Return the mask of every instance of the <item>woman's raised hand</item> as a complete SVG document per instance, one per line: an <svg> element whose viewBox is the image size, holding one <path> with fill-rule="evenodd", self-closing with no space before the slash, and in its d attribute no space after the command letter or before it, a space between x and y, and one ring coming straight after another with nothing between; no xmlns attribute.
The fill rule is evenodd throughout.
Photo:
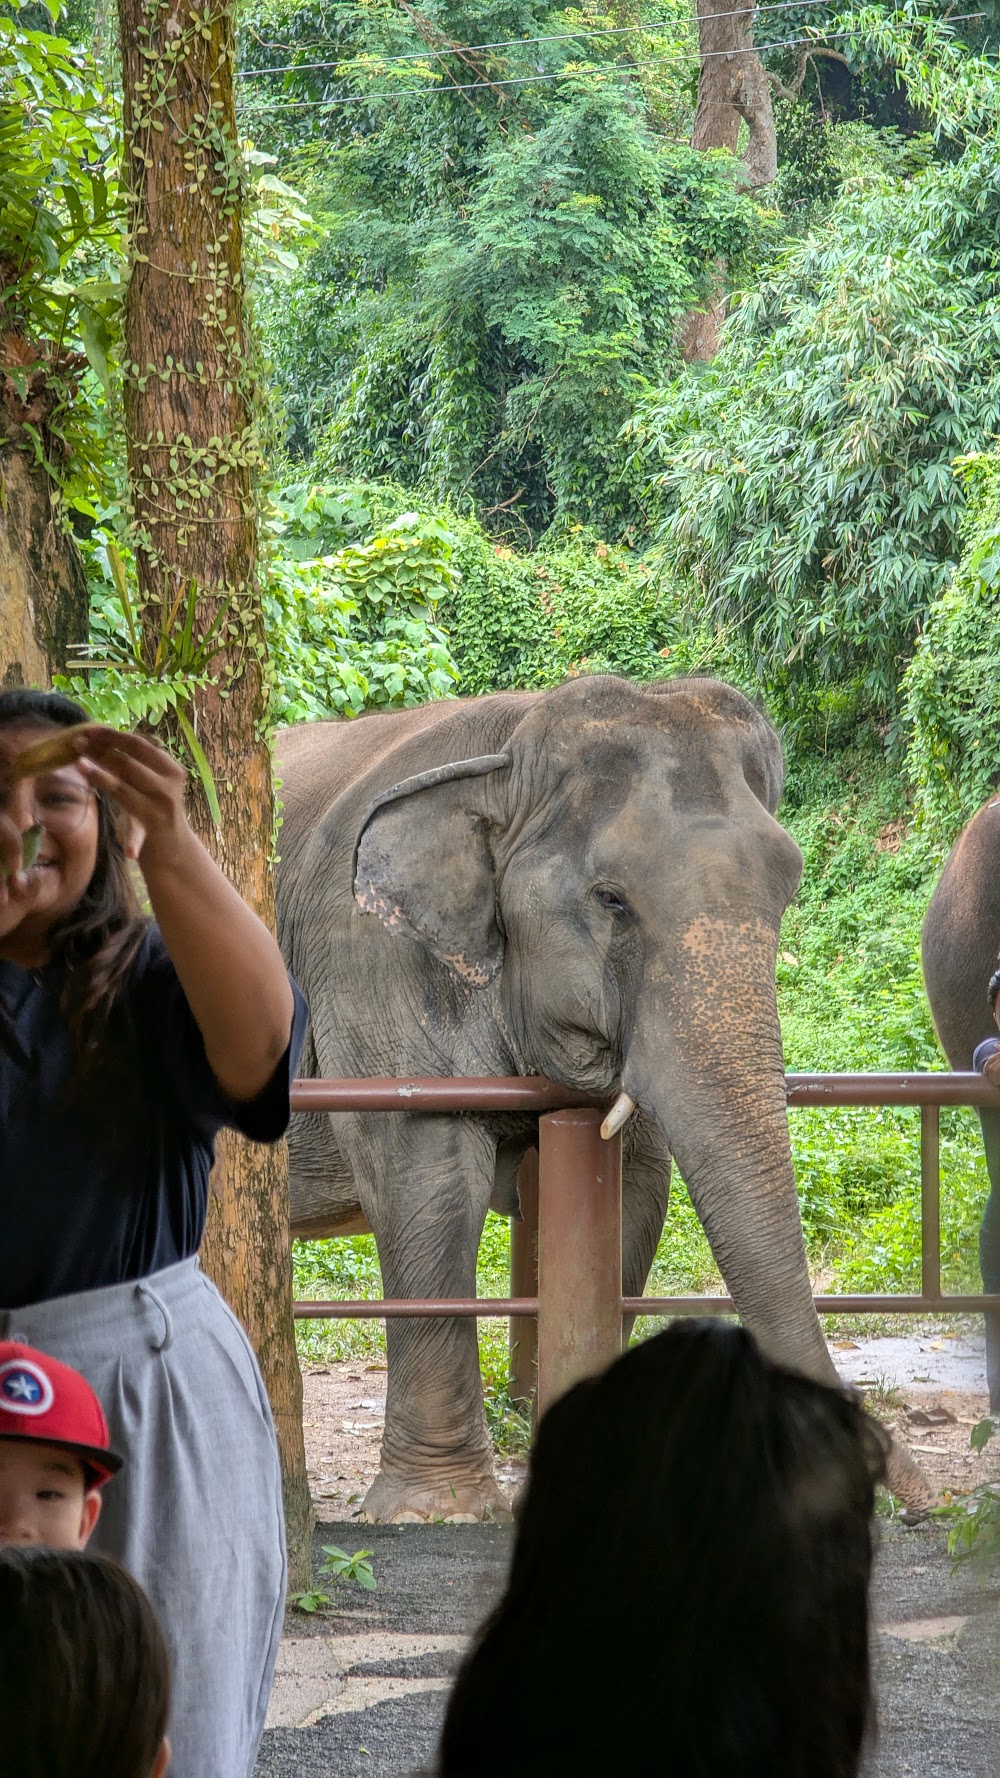
<svg viewBox="0 0 1000 1778"><path fill-rule="evenodd" d="M94 789L114 799L129 819L130 829L125 851L144 867L155 860L169 862L189 833L184 812L185 771L157 742L136 734L123 734L109 728L93 724L86 732L86 752L79 760L79 768Z"/></svg>

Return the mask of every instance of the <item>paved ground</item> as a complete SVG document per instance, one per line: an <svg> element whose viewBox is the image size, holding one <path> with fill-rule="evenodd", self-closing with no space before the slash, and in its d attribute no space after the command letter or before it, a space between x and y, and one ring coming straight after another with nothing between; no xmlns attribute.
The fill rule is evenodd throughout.
<svg viewBox="0 0 1000 1778"><path fill-rule="evenodd" d="M511 1533L499 1526L380 1527L333 1524L321 1527L317 1540L354 1550L362 1540L373 1550L379 1590L372 1596L345 1589L339 1616L323 1625L297 1618L283 1646L282 1666L256 1778L396 1778L431 1764L448 1686L464 1641L502 1588ZM880 1736L867 1778L998 1778L1000 1770L1000 1577L954 1570L937 1526L908 1531L883 1521L875 1594Z"/></svg>

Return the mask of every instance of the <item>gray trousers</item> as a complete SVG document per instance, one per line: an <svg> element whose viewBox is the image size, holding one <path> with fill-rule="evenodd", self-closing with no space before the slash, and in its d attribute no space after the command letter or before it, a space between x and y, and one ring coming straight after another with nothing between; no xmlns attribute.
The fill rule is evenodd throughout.
<svg viewBox="0 0 1000 1778"><path fill-rule="evenodd" d="M164 1629L174 1666L170 1778L251 1778L264 1724L282 1625L286 1571L280 1468L269 1403L245 1332L193 1258L138 1281L0 1313L0 1337L20 1339L82 1371L105 1407L113 1447L126 1459L121 1473L105 1486L102 1512L90 1546L118 1558L146 1589Z"/></svg>

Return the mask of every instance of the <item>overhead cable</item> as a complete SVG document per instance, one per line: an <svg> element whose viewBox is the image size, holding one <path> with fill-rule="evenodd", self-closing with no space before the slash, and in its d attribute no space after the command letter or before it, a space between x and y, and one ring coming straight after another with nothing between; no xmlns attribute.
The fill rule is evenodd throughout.
<svg viewBox="0 0 1000 1778"><path fill-rule="evenodd" d="M372 58L383 64L427 59L427 55L463 55L508 48L523 48L539 44L630 34L650 35L658 31L677 27L686 28L723 17L734 17L792 9L805 10L818 4L830 8L834 0L766 0L758 6L749 4L728 11L703 15L702 19L680 17L655 21L647 25L604 27L470 45L444 43L421 51L388 55L374 54ZM289 72L338 68L351 58L346 56L332 61L302 62L240 71L246 78ZM275 46L289 51L295 46Z"/></svg>
<svg viewBox="0 0 1000 1778"><path fill-rule="evenodd" d="M825 44L817 37L781 40L763 44L705 52L683 51L626 64L609 64L579 68L565 67L557 71L510 78L489 78L473 82L432 84L422 87L378 89L374 92L320 100L276 101L251 105L255 114L279 112L325 110L369 103L375 100L433 97L452 92L489 91L498 88L517 87L573 78L583 74L603 76L628 75L636 70L684 61L702 62L715 57L765 53L770 50L788 48L810 48L821 52ZM962 15L954 15L947 21L948 25L987 16L984 10ZM851 27L838 31L822 32L822 38L843 38L855 35Z"/></svg>

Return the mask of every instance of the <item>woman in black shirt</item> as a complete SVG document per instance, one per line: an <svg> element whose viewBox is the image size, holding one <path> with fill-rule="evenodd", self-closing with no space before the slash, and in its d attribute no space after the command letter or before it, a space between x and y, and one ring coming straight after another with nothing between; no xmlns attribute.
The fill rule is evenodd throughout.
<svg viewBox="0 0 1000 1778"><path fill-rule="evenodd" d="M307 1013L273 939L218 869L185 821L183 770L155 742L92 725L73 738L73 760L37 777L13 781L9 764L25 747L85 719L84 712L56 693L0 693L0 1337L18 1337L80 1368L100 1396L126 1467L108 1497L96 1545L123 1560L150 1594L167 1634L175 1669L172 1778L250 1778L262 1729L281 1624L285 1574L279 1465L269 1408L253 1354L240 1326L198 1267L216 1133L226 1124L264 1143L282 1136ZM130 860L138 862L154 918L140 912ZM38 828L37 863L22 870L22 837Z"/></svg>

